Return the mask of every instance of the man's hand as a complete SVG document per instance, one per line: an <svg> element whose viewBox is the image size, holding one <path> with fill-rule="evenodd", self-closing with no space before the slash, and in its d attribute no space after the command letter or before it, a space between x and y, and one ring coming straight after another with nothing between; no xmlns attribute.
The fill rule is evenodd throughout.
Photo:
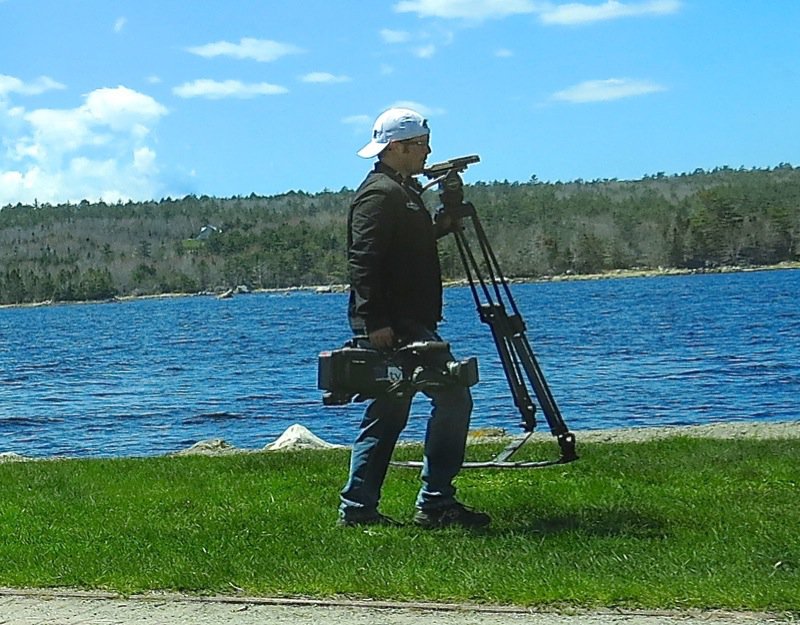
<svg viewBox="0 0 800 625"><path fill-rule="evenodd" d="M463 230L462 218L453 216L446 212L441 211L435 215L435 221L436 227L440 236Z"/></svg>
<svg viewBox="0 0 800 625"><path fill-rule="evenodd" d="M370 332L368 336L370 344L377 349L388 349L394 346L395 336L393 329L390 327L384 327Z"/></svg>

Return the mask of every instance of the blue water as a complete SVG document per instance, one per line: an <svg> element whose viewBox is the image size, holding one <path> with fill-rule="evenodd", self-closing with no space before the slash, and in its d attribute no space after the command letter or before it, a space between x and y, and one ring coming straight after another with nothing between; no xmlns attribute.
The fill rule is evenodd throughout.
<svg viewBox="0 0 800 625"><path fill-rule="evenodd" d="M299 422L330 442L350 444L364 407L323 408L316 386L317 352L339 346L348 338L345 295L295 292L244 295L227 300L195 297L0 310L0 450L32 456L147 456L177 451L205 438L222 438L239 447L258 449L278 437L288 426ZM695 424L735 420L800 420L800 271L780 271L513 285L514 295L528 326L528 336L566 421L574 432L610 427ZM518 420L487 327L479 323L469 289L453 288L446 290L446 319L440 330L460 357L479 356L481 381L473 390L475 399L474 426L517 429ZM419 440L424 432L428 403L419 397L404 437Z"/></svg>

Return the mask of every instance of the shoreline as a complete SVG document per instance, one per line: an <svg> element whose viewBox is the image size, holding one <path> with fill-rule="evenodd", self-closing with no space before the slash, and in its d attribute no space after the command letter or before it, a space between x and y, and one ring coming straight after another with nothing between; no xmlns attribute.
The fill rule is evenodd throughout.
<svg viewBox="0 0 800 625"><path fill-rule="evenodd" d="M578 447L583 443L604 444L627 443L638 443L674 437L705 438L724 440L739 440L744 439L759 440L800 439L800 419L793 421L764 422L754 421L723 421L697 425L643 426L597 430L574 431ZM65 456L33 457L9 451L0 451L0 465L9 463L74 460L93 460L167 458L199 455L217 457L241 454L274 453L301 450L350 449L348 445L332 444L322 439L302 425L296 424L291 426L275 440L260 448L245 448L237 447L220 438L203 439L186 448L152 456L123 456L101 457ZM496 442L506 442L514 438L502 428L483 428L471 430L468 439L468 445ZM545 441L554 439L548 431L540 430L533 434L531 441ZM399 444L422 444L420 441L397 443Z"/></svg>
<svg viewBox="0 0 800 625"><path fill-rule="evenodd" d="M672 276L741 273L800 269L800 261L784 261L774 265L742 266L723 266L710 268L687 269L663 267L652 269L619 269L590 274L579 274L569 273L536 277L504 277L509 284L530 284L554 282L611 280L616 279L645 278L654 278ZM55 301L51 300L14 304L0 304L0 310L11 308L34 308L67 305L114 303L152 299L170 299L186 297L211 297L224 300L223 294L230 293L229 297L237 295L272 293L312 292L320 294L347 292L348 284L332 284L325 285L307 285L254 289L244 292L236 293L236 288L188 293L159 293L139 295L123 295L101 300ZM466 279L444 281L444 287L463 286L469 284Z"/></svg>

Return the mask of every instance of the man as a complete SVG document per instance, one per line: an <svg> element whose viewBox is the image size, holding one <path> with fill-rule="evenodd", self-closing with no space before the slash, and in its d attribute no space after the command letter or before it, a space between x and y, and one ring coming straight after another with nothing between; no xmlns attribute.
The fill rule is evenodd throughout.
<svg viewBox="0 0 800 625"><path fill-rule="evenodd" d="M430 150L428 122L414 110L393 107L380 115L374 124L372 140L357 153L362 157L379 159L356 193L348 215L348 263L350 280L349 319L354 335L366 336L372 348L387 350L418 340L442 340L436 333L442 307L442 282L436 240L447 232L441 224L435 225L421 198L422 187L412 176L421 173ZM489 516L466 508L456 500L453 482L463 462L472 404L471 392L465 387L454 386L445 390L425 392L433 402L425 438L421 488L416 501L415 524L430 528L452 525L480 527L490 524ZM368 405L352 450L349 480L341 492L340 525L351 526L395 524L378 511L381 490L396 442L407 422L412 398L383 396Z"/></svg>

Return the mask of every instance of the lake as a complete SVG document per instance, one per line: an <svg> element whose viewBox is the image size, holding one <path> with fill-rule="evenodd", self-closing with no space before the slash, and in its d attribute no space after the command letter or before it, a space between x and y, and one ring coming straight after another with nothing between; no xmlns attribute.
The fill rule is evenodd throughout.
<svg viewBox="0 0 800 625"><path fill-rule="evenodd" d="M317 354L347 341L346 295L292 291L241 295L228 299L201 296L0 309L0 450L36 457L57 456L93 457L148 456L178 451L202 439L221 438L238 447L256 449L274 440L289 426L298 422L329 442L350 444L365 406L324 407L316 386ZM783 421L800 419L800 269L754 272L519 284L511 287L528 329L527 334L568 427L580 437L580 431L617 427L703 424L720 421ZM502 427L514 434L518 420L487 326L480 323L468 287L452 287L445 291L445 321L439 329L458 357L478 356L481 380L473 390L475 401L473 427ZM429 402L418 397L404 439L422 440ZM540 429L548 431L542 415Z"/></svg>

